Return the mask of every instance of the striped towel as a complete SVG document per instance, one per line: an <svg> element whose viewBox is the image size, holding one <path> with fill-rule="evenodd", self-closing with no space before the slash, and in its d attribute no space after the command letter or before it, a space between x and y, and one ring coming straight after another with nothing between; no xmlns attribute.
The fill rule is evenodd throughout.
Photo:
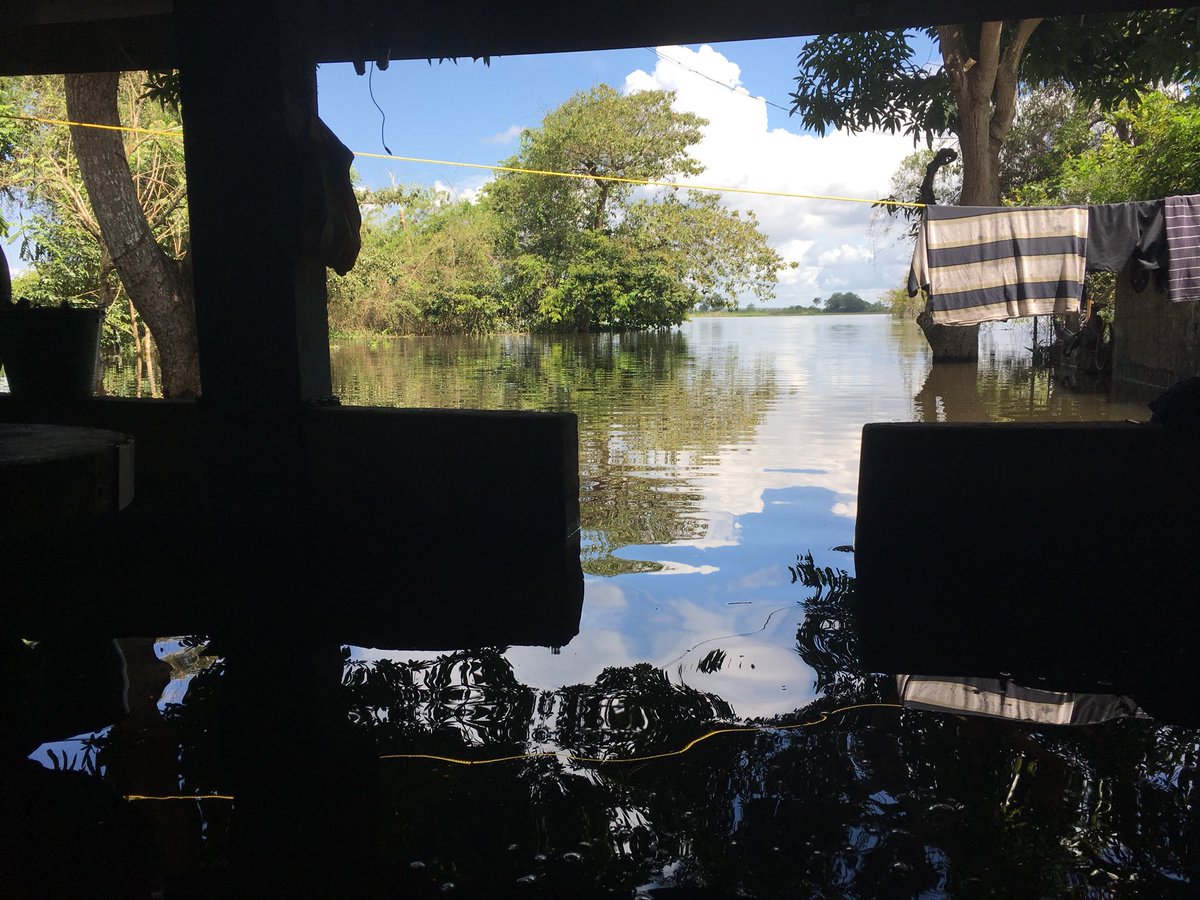
<svg viewBox="0 0 1200 900"><path fill-rule="evenodd" d="M929 206L925 211L914 252L908 288L911 297L923 287L930 295L930 308L934 322L950 325L967 325L1022 316L1078 312L1085 271L1089 211L1084 207L1012 208Z"/></svg>
<svg viewBox="0 0 1200 900"><path fill-rule="evenodd" d="M1168 299L1173 302L1200 300L1200 195L1166 197L1164 203L1164 216L1167 239L1168 273Z"/></svg>

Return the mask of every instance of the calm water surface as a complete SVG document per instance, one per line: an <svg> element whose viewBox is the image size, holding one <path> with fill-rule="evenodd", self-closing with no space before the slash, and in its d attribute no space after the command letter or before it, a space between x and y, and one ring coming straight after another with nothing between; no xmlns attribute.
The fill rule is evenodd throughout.
<svg viewBox="0 0 1200 900"><path fill-rule="evenodd" d="M979 365L931 366L927 345L914 323L882 316L698 318L672 333L553 338L522 335L474 339L414 338L336 344L333 350L334 389L348 404L574 411L579 417L586 594L580 635L557 654L538 648L514 648L506 652L520 682L544 690L595 679L605 667L649 662L677 682L719 695L741 716L769 716L791 711L814 699L814 674L795 651L795 632L804 612L786 566L809 550L819 564L853 569L851 556L833 549L852 544L862 425L878 421L978 421L1146 419L1146 407L1059 388L1046 370L1032 371L1030 323L1001 323L984 328ZM718 671L699 672L697 666L718 644L730 661Z"/></svg>
<svg viewBox="0 0 1200 900"><path fill-rule="evenodd" d="M362 766L313 765L313 783L346 779L343 841L365 844L384 896L501 896L518 889L531 896L716 897L1187 896L1200 875L1195 773L1200 744L1196 731L1138 718L1066 729L876 705L895 701L894 681L861 670L849 621L860 432L864 422L1148 418L1146 407L1068 391L1031 365L1027 322L985 327L979 365L933 366L916 326L880 315L801 318L702 318L668 334L558 338L515 336L340 342L333 348L334 391L348 404L574 411L579 417L586 592L580 634L564 648L489 648L446 654L348 648L341 693L352 730L368 747ZM229 789L217 748L220 661L201 638L158 638L152 656L171 665L171 681L154 708L92 736L43 746L34 756L45 764L94 772L126 792L220 793ZM230 806L208 801L153 805L153 816L179 883L219 886L230 839ZM432 757L511 760L468 768ZM379 826L359 840L353 826L369 819ZM127 646L131 677L146 667Z"/></svg>

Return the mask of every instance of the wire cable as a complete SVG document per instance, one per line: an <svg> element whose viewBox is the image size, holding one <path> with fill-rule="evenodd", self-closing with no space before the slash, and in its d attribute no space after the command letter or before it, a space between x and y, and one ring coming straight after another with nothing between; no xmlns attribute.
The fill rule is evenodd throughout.
<svg viewBox="0 0 1200 900"><path fill-rule="evenodd" d="M811 727L827 722L832 716L860 709L877 708L904 709L901 703L863 703L838 708L825 713L819 713L819 718L810 721L788 725L761 725L737 726L714 729L689 741L678 749L652 754L628 757L589 757L558 751L546 751L475 760L471 760L430 754L385 754L380 756L380 760L419 760L443 762L465 766L487 765L529 759L556 757L570 762L592 764L625 764L646 762L680 756L709 739L726 734L779 732Z"/></svg>
<svg viewBox="0 0 1200 900"><path fill-rule="evenodd" d="M370 98L372 102L381 115L380 132L381 144L386 154L391 154L391 149L387 146L385 136L386 116L385 112L376 99L373 90L373 75L377 65L372 60L368 76L368 87Z"/></svg>
<svg viewBox="0 0 1200 900"><path fill-rule="evenodd" d="M611 176L532 169L494 164L481 164L385 154L377 154L355 151L354 156L382 159L525 174L559 177L657 187L785 198L860 203L881 206L924 208L925 204L887 199L875 199L829 195L705 185Z"/></svg>
<svg viewBox="0 0 1200 900"><path fill-rule="evenodd" d="M699 76L713 83L725 88L738 95L754 101L761 99L765 103L790 115L793 111L786 107L762 97L756 97L747 92L740 92L736 85L731 85L721 81L705 73L663 54L656 48L646 47L645 49L653 53L660 59Z"/></svg>

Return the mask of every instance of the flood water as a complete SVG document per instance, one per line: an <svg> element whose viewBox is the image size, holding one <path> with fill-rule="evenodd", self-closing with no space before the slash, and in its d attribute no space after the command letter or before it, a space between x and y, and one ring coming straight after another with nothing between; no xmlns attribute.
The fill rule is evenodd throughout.
<svg viewBox="0 0 1200 900"><path fill-rule="evenodd" d="M849 618L860 433L863 423L885 421L1145 420L1145 405L1071 392L1046 371L1031 369L1029 323L985 325L979 365L933 366L916 326L884 316L700 318L671 333L561 337L414 338L334 342L334 392L351 405L574 411L579 419L585 597L579 635L563 648L499 647L444 653L347 648L341 696L363 767L354 773L314 763L313 780L346 778L345 842L362 841L368 883L387 896L598 896L629 897L1188 896L1200 875L1200 825L1196 810L1197 731L1137 715L1094 724L1039 725L897 706L895 679L862 671ZM39 748L32 757L52 768L73 768L110 781L121 794L222 794L228 791L216 739L222 659L200 637L159 637L125 647L131 680L152 663L170 665L170 682L150 709L133 709L129 722ZM221 894L237 799L141 802L158 844L169 895Z"/></svg>

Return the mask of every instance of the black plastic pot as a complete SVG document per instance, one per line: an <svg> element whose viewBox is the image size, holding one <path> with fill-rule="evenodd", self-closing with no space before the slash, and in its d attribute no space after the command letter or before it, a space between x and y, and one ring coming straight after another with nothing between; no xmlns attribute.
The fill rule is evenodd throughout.
<svg viewBox="0 0 1200 900"><path fill-rule="evenodd" d="M96 308L84 309L61 307L8 307L0 308L0 359L6 372L11 393L24 397L46 399L77 399L89 397L94 393L98 361L100 330L102 311Z"/></svg>

